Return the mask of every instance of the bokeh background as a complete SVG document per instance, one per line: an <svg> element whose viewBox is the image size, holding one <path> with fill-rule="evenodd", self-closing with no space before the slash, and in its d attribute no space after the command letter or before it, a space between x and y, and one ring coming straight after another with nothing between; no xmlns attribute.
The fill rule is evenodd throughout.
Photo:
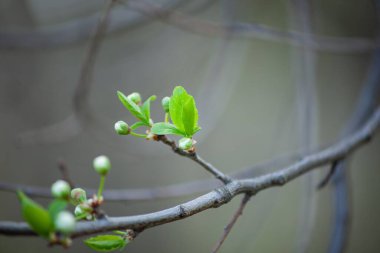
<svg viewBox="0 0 380 253"><path fill-rule="evenodd" d="M108 189L149 188L211 178L204 170L190 160L177 156L162 144L130 137L121 137L114 134L113 123L121 119L133 124L134 119L117 100L116 89L128 93L139 91L144 99L153 94L160 98L170 94L173 86L182 85L195 97L200 114L200 125L203 129L196 137L200 154L227 174L275 158L306 154L339 140L345 134L362 90L368 86L370 75L378 88L380 82L375 78L380 69L375 61L376 9L373 0L321 0L317 1L265 0L228 1L202 0L191 1L175 0L117 2L109 15L108 32L100 42L93 70L82 95L78 96L79 78L97 22L104 12L107 1L66 0L62 1L32 0L0 0L0 182L49 187L60 175L57 165L59 160L64 160L76 185L96 188L98 179L91 166L93 157L102 154L110 156L113 166L106 183ZM220 252L329 252L335 221L336 202L335 187L330 184L319 192L314 189L328 166L282 187L265 190L252 199L222 248ZM344 252L379 252L380 225L378 195L379 158L380 139L376 136L372 142L356 152L349 161L347 180L351 215L351 229ZM209 252L241 200L237 197L228 205L201 213L187 219L147 230L126 248L125 252ZM141 214L166 208L191 199L202 193L190 193L182 197L142 201L107 202L104 208L110 216ZM0 237L0 252L64 252L60 247L48 248L42 238ZM0 191L0 220L21 220L18 201L13 193ZM279 169L291 161L283 162L265 169L252 171L252 176ZM68 252L92 252L78 239ZM153 118L157 121L163 118L160 101L153 103Z"/></svg>

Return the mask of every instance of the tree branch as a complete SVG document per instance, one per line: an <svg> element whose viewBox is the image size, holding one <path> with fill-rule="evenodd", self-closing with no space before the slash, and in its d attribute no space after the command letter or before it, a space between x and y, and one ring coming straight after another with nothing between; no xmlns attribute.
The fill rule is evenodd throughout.
<svg viewBox="0 0 380 253"><path fill-rule="evenodd" d="M104 190L103 195L107 202L112 201L143 201L174 197L187 196L195 193L199 193L211 190L221 185L220 183L214 179L210 179L208 180L197 180L165 186L150 188L124 189L112 189ZM280 156L268 161L263 162L240 170L230 175L234 178L247 178L257 176L270 169L277 169L287 165L302 157L298 154L294 154L292 155ZM51 191L50 189L46 187L30 186L28 185L0 182L0 191L12 192L16 192L17 190L21 190L31 197L52 198ZM84 188L89 195L92 195L96 193L97 189Z"/></svg>
<svg viewBox="0 0 380 253"><path fill-rule="evenodd" d="M306 173L323 165L331 163L336 160L346 157L362 145L370 141L375 132L380 127L380 109L379 107L365 125L351 135L342 140L336 144L308 156L288 167L282 169L276 172L249 179L235 180L208 193L182 204L156 212L139 215L120 217L110 217L100 220L92 222L79 222L72 236L74 238L86 235L102 232L121 229L131 229L140 232L146 229L189 217L193 215L211 208L216 208L227 203L235 196L242 193L255 194L265 189L283 185L296 178ZM0 234L9 235L35 235L26 223L4 221L0 223Z"/></svg>
<svg viewBox="0 0 380 253"><path fill-rule="evenodd" d="M245 194L241 201L241 203L228 224L224 229L223 235L221 237L214 247L212 251L212 253L214 253L218 252L220 248L232 229L238 218L241 216L244 209L249 200L250 200L251 196L250 194Z"/></svg>
<svg viewBox="0 0 380 253"><path fill-rule="evenodd" d="M171 148L175 153L188 158L194 161L200 165L210 173L225 184L230 183L233 179L219 170L211 164L207 162L195 152L189 152L182 150L176 145L175 141L169 139L164 135L160 135L159 137L158 135L158 140L171 147Z"/></svg>

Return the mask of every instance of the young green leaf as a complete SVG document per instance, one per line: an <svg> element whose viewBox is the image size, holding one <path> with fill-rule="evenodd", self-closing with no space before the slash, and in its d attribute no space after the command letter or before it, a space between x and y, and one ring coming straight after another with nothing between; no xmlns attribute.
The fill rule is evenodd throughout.
<svg viewBox="0 0 380 253"><path fill-rule="evenodd" d="M152 125L151 131L153 134L160 135L172 134L182 136L187 136L185 135L187 134L180 130L174 125L173 124L160 122L161 123L156 123Z"/></svg>
<svg viewBox="0 0 380 253"><path fill-rule="evenodd" d="M58 214L59 213L65 209L67 205L67 201L60 199L56 199L52 202L51 202L48 208L48 211L52 220L56 220L55 219Z"/></svg>
<svg viewBox="0 0 380 253"><path fill-rule="evenodd" d="M169 107L170 116L174 125L180 130L185 133L185 137L190 137L197 131L198 127L198 112L196 107L194 98L186 92L185 88L178 86L173 89L173 94L170 100Z"/></svg>
<svg viewBox="0 0 380 253"><path fill-rule="evenodd" d="M117 94L119 99L122 103L131 113L133 115L140 120L145 123L149 125L149 121L143 113L140 107L130 99L121 92L117 90Z"/></svg>
<svg viewBox="0 0 380 253"><path fill-rule="evenodd" d="M101 236L92 237L84 241L87 246L97 251L106 252L113 251L119 249L123 249L128 242L128 241L120 236L116 235L99 235Z"/></svg>
<svg viewBox="0 0 380 253"><path fill-rule="evenodd" d="M19 199L21 203L23 217L32 229L36 233L41 236L47 238L54 229L53 222L50 215L48 211L28 197L21 191L18 191L17 194Z"/></svg>
<svg viewBox="0 0 380 253"><path fill-rule="evenodd" d="M149 123L150 117L150 102L155 101L157 96L153 95L147 99L141 107L141 109L143 113L148 121Z"/></svg>
<svg viewBox="0 0 380 253"><path fill-rule="evenodd" d="M188 136L192 136L194 133L195 128L197 125L198 117L198 113L197 109L195 105L195 101L193 97L190 97L184 105L183 110L183 123L185 131L186 132Z"/></svg>

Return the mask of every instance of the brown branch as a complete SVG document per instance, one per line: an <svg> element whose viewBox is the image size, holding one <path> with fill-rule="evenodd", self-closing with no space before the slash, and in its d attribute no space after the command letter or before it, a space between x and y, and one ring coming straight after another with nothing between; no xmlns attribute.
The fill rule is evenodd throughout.
<svg viewBox="0 0 380 253"><path fill-rule="evenodd" d="M251 196L250 194L245 194L241 201L241 202L238 208L231 219L228 224L224 229L224 231L221 237L217 243L215 245L212 251L212 253L214 253L218 252L223 243L231 231L238 218L242 215L244 209L249 200L250 200Z"/></svg>
<svg viewBox="0 0 380 253"><path fill-rule="evenodd" d="M361 146L370 141L373 136L380 125L380 108L378 108L369 120L358 130L338 143L318 152L307 156L292 165L275 172L249 179L235 180L217 189L187 202L173 207L156 212L139 215L120 217L110 217L101 220L90 222L79 222L72 236L74 238L96 233L122 229L131 229L140 232L146 229L186 218L211 208L217 208L227 203L238 194L247 193L253 195L265 189L277 186L281 186L306 173L323 165L332 163L334 161L348 156ZM9 235L35 235L26 223L4 221L0 223L0 234Z"/></svg>

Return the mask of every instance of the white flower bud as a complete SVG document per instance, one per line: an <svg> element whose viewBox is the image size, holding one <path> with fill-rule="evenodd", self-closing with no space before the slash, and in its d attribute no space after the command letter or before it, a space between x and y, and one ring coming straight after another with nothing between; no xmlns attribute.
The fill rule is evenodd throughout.
<svg viewBox="0 0 380 253"><path fill-rule="evenodd" d="M58 180L52 185L51 190L52 195L57 198L61 198L63 199L67 198L70 194L70 190L71 190L70 186L66 181L62 180Z"/></svg>
<svg viewBox="0 0 380 253"><path fill-rule="evenodd" d="M130 133L130 129L127 123L123 121L119 121L115 123L114 127L116 132L120 135L128 135Z"/></svg>
<svg viewBox="0 0 380 253"><path fill-rule="evenodd" d="M111 168L111 164L109 158L105 156L99 156L94 159L93 164L94 169L101 175L103 176L107 174Z"/></svg>
<svg viewBox="0 0 380 253"><path fill-rule="evenodd" d="M75 227L75 219L73 215L70 212L66 211L61 211L57 216L54 223L55 225L56 230L64 234L68 234L74 231Z"/></svg>

